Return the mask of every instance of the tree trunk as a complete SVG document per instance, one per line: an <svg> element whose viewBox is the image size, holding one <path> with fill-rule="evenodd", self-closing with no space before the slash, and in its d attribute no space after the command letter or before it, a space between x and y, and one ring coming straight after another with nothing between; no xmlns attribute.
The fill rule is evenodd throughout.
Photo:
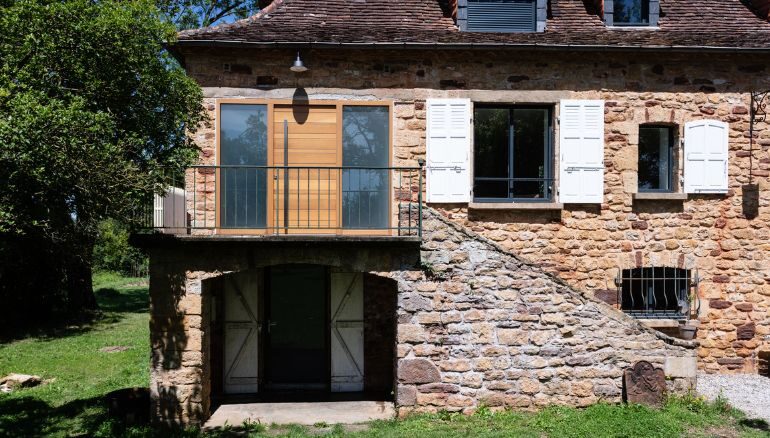
<svg viewBox="0 0 770 438"><path fill-rule="evenodd" d="M65 285L68 299L68 307L70 315L75 315L88 313L94 311L98 308L93 289L92 277L93 239L89 237L82 237L78 244L69 246L69 253L65 255L66 261L65 269L66 271L66 281Z"/></svg>

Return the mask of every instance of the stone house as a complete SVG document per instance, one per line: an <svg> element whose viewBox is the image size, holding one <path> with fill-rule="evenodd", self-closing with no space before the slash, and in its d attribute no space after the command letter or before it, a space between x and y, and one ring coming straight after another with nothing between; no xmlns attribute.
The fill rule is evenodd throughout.
<svg viewBox="0 0 770 438"><path fill-rule="evenodd" d="M136 236L150 253L153 413L159 421L199 423L217 406L239 398L258 401L284 396L330 399L340 395L392 402L399 412L446 410L470 412L480 406L530 408L552 404L584 405L623 399L623 371L642 358L665 371L670 391L691 389L696 372L766 372L770 345L770 153L770 131L765 121L762 91L770 89L770 25L763 0L327 0L275 0L255 16L234 23L181 32L170 50L203 89L212 122L196 133L201 159L165 197L156 197L152 225L159 232Z"/></svg>

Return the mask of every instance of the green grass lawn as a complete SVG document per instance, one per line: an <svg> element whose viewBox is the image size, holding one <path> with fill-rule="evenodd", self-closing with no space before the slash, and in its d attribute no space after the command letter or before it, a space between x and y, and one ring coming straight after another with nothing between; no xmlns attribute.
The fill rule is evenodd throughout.
<svg viewBox="0 0 770 438"><path fill-rule="evenodd" d="M0 395L0 436L71 436L80 433L91 434L95 427L104 420L105 412L101 399L106 394L117 389L136 386L147 386L149 381L149 338L147 285L138 279L128 279L112 274L97 274L94 279L99 304L104 313L102 318L94 324L78 327L71 327L44 335L0 345L0 377L12 372L38 375L45 379L51 379L49 383L35 388ZM111 353L99 352L101 348L109 346L129 347L126 351Z"/></svg>
<svg viewBox="0 0 770 438"><path fill-rule="evenodd" d="M125 436L129 437L206 436L195 430L178 431L154 430L148 427L125 429L119 422L108 419L103 400L104 395L117 389L147 385L149 381L149 345L147 287L141 280L122 278L113 274L97 274L94 279L98 301L104 313L102 318L90 325L69 328L0 345L0 376L12 372L39 375L50 382L43 386L0 395L0 437L70 436L99 437ZM415 416L402 420L375 422L365 427L317 425L313 427L252 425L246 430L226 430L211 436L276 436L303 437L316 435L360 437L437 437L713 437L768 437L770 433L765 423L746 420L742 414L723 403L709 403L695 397L671 398L663 409L657 410L642 407L598 404L587 409L550 408L537 413L503 412L495 413L483 408L476 415L440 414ZM102 348L111 346L129 347L124 351L112 353L100 352Z"/></svg>

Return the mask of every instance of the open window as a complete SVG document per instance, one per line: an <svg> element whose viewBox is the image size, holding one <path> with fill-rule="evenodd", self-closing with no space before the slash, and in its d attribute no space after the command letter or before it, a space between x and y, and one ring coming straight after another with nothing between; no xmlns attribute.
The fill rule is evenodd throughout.
<svg viewBox="0 0 770 438"><path fill-rule="evenodd" d="M691 274L690 270L670 267L642 267L622 270L616 280L621 310L637 318L650 319L662 318L669 319L686 319L690 314L690 292L692 285Z"/></svg>
<svg viewBox="0 0 770 438"><path fill-rule="evenodd" d="M638 164L638 192L675 192L675 171L676 167L675 152L675 129L669 126L647 125L641 125L639 129Z"/></svg>
<svg viewBox="0 0 770 438"><path fill-rule="evenodd" d="M621 27L626 26L636 27L657 26L660 8L659 0L605 0L604 5L604 9L605 21L608 26L617 26Z"/></svg>
<svg viewBox="0 0 770 438"><path fill-rule="evenodd" d="M552 109L547 107L515 106L500 106L476 105L474 112L474 200L478 202L551 201L553 192L552 159Z"/></svg>

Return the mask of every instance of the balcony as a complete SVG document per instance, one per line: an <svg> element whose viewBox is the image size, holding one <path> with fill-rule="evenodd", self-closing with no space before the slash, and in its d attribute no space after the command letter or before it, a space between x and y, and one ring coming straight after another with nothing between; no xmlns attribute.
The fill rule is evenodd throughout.
<svg viewBox="0 0 770 438"><path fill-rule="evenodd" d="M203 165L187 168L163 195L155 195L153 205L145 209L140 218L140 233L170 234L177 236L208 237L271 237L287 238L303 236L392 239L393 238L421 238L422 169L418 167L356 167L216 166Z"/></svg>

